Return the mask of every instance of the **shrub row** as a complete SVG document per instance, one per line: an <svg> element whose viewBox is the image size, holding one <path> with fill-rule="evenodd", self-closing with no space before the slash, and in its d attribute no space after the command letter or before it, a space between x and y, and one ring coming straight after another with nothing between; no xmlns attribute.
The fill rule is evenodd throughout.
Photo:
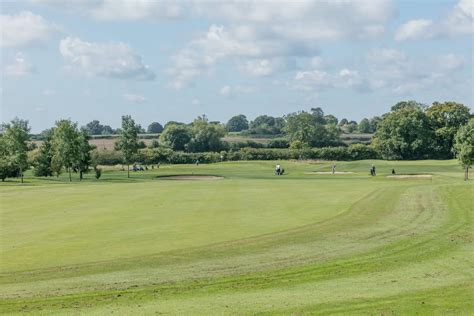
<svg viewBox="0 0 474 316"><path fill-rule="evenodd" d="M243 148L239 150L234 150L218 152L192 153L174 151L168 148L151 148L141 149L137 155L136 160L137 163L152 164L164 163L177 164L187 164L194 163L198 160L202 163L211 163L218 162L222 160L230 161L247 160L277 160L300 159L342 160L352 160L375 159L380 157L373 147L360 144L354 144L347 147L331 147L304 149L286 149L250 148ZM121 164L123 160L121 152L109 150L104 150L95 152L96 161L100 165L110 165Z"/></svg>

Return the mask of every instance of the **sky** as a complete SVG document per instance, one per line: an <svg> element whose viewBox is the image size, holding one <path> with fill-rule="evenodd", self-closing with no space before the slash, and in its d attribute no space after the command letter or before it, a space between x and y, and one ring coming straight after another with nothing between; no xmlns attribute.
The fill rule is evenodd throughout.
<svg viewBox="0 0 474 316"><path fill-rule="evenodd" d="M120 126L121 116L128 114L144 127L155 120L163 124L171 120L188 122L205 113L210 120L225 122L234 115L245 114L250 120L261 114L279 116L320 106L328 114L357 121L387 112L394 103L403 100L415 100L427 104L437 101L456 101L473 108L473 62L474 0L377 0L215 1L179 0L174 1L124 0L41 0L9 1L1 0L1 94L0 121L7 121L17 117L29 120L34 133L53 126L56 120L70 118L81 126L94 119L115 128Z"/></svg>

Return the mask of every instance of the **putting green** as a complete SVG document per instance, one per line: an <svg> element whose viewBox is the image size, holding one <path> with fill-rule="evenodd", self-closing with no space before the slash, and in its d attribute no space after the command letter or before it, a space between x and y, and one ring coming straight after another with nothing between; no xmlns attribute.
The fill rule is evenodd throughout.
<svg viewBox="0 0 474 316"><path fill-rule="evenodd" d="M0 312L15 314L103 314L112 312L120 314L302 314L382 314L470 314L474 312L472 304L473 266L472 224L474 187L471 181L462 181L462 171L455 161L426 161L404 162L360 161L337 164L338 175L326 174L334 163L282 162L287 174L278 177L273 174L274 162L238 162L207 165L162 166L158 169L135 173L127 180L125 172L106 169L101 180L93 180L91 174L82 182L67 183L66 178L28 179L24 186L9 181L1 185L1 229ZM158 177L171 175L187 178L198 175L223 176L219 181L160 181ZM432 174L432 179L404 178L402 182L387 178L393 167L401 174ZM367 172L372 163L376 163L378 176L370 177Z"/></svg>

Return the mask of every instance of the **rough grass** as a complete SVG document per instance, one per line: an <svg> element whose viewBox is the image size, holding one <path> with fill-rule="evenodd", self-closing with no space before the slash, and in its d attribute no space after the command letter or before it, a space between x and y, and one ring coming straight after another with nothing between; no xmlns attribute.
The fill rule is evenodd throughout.
<svg viewBox="0 0 474 316"><path fill-rule="evenodd" d="M383 162L379 161L337 162L337 170L348 174L311 176L306 173L330 171L333 163L295 162L280 162L289 174L273 176L274 162L239 162L194 166L163 166L158 170L133 173L131 180L121 171L107 170L100 181L93 180L91 175L83 182L66 183L64 178L32 179L22 186L15 182L8 182L0 186L1 202L1 237L0 312L10 314L73 314L102 315L107 313L144 315L157 314L323 314L379 314L390 315L411 314L468 315L473 313L473 183L462 181L462 171L454 161ZM157 176L176 175L220 175L226 178L220 181L158 181ZM393 168L404 174L433 174L432 180L406 179L397 182L387 178ZM368 171L372 163L376 163L378 177L369 177Z"/></svg>

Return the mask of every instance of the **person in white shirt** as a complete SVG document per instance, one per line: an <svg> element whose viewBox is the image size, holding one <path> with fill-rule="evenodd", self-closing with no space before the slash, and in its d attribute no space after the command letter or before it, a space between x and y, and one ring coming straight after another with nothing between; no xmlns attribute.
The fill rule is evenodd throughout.
<svg viewBox="0 0 474 316"><path fill-rule="evenodd" d="M279 163L278 165L277 163L276 168L275 170L277 175L280 175L281 169L281 167Z"/></svg>

